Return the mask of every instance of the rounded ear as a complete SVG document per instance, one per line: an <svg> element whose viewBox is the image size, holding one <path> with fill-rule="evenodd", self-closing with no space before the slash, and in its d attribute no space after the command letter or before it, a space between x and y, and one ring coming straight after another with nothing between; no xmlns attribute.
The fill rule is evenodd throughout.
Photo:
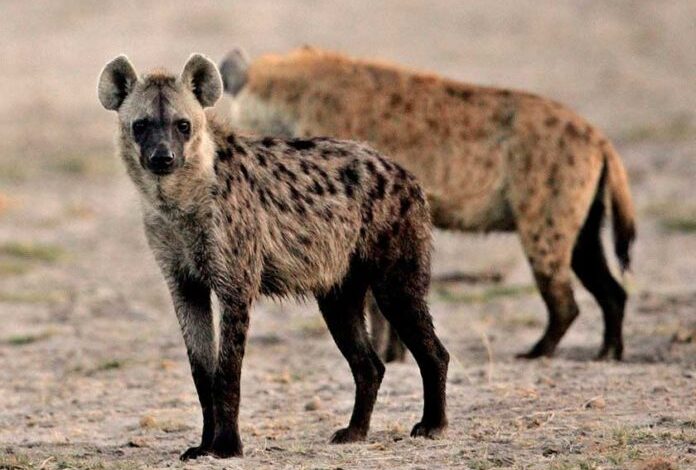
<svg viewBox="0 0 696 470"><path fill-rule="evenodd" d="M203 107L213 106L221 96L223 87L221 76L215 64L208 58L200 54L193 54L186 63L180 77L180 81L191 90Z"/></svg>
<svg viewBox="0 0 696 470"><path fill-rule="evenodd" d="M219 68L222 78L225 91L233 96L237 95L247 82L248 76L249 61L247 56L243 49L239 47L235 47L225 56L221 63Z"/></svg>
<svg viewBox="0 0 696 470"><path fill-rule="evenodd" d="M137 74L133 66L125 55L121 55L106 65L101 73L98 84L98 96L101 103L107 110L118 110L125 99L132 90L138 79Z"/></svg>

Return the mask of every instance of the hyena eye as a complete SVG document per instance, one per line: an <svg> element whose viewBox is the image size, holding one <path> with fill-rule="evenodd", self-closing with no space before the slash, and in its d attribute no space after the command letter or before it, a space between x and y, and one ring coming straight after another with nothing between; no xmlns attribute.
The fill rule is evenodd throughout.
<svg viewBox="0 0 696 470"><path fill-rule="evenodd" d="M138 120L134 122L133 121L132 127L133 133L136 138L143 135L147 128L147 122L144 120Z"/></svg>
<svg viewBox="0 0 696 470"><path fill-rule="evenodd" d="M179 120L176 122L176 126L179 131L180 132L185 135L189 135L191 128L190 122L182 119L183 120Z"/></svg>

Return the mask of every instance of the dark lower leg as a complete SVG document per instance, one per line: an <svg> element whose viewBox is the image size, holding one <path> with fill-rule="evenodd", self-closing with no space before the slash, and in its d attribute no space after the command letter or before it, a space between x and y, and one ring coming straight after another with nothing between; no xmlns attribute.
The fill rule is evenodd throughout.
<svg viewBox="0 0 696 470"><path fill-rule="evenodd" d="M209 454L222 458L242 455L243 450L239 432L238 422L240 399L240 390L241 372L248 326L248 305L244 305L234 302L220 299L221 307L220 338L219 356L213 384L214 416L216 427Z"/></svg>
<svg viewBox="0 0 696 470"><path fill-rule="evenodd" d="M546 330L541 338L529 352L519 355L518 357L531 359L546 356L551 356L562 338L580 312L575 301L569 279L560 281L544 274L535 273L537 284L547 308L549 319Z"/></svg>
<svg viewBox="0 0 696 470"><path fill-rule="evenodd" d="M181 460L187 460L195 458L206 453L210 448L213 441L215 430L215 421L212 395L213 391L213 380L212 373L196 361L196 359L189 354L189 359L193 378L202 410L203 418L203 426L200 446L191 447L181 455Z"/></svg>
<svg viewBox="0 0 696 470"><path fill-rule="evenodd" d="M449 357L448 353L435 334L433 324L425 301L420 294L423 289L405 289L403 285L399 288L388 284L380 287L379 292L375 292L380 308L414 357L420 369L424 392L423 418L412 430L412 436L435 437L443 432L447 425L446 410L446 380ZM414 291L420 295L413 296Z"/></svg>
<svg viewBox="0 0 696 470"><path fill-rule="evenodd" d="M598 359L612 358L620 361L623 351L622 327L625 305L627 296L625 290L612 276L605 259L598 235L594 237L581 236L575 248L572 267L582 283L594 297L602 310L604 322L604 330L603 343L598 355Z"/></svg>
<svg viewBox="0 0 696 470"><path fill-rule="evenodd" d="M384 366L372 348L365 326L363 312L366 287L364 282L349 279L341 286L329 294L318 299L320 308L332 336L341 352L349 364L356 386L354 407L348 427L337 431L331 438L331 443L344 443L362 440L367 436L371 416L384 372Z"/></svg>

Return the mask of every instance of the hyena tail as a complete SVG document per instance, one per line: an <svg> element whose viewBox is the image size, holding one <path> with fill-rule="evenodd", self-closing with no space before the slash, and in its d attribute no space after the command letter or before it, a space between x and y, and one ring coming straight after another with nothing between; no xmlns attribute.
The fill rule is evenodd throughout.
<svg viewBox="0 0 696 470"><path fill-rule="evenodd" d="M235 47L226 55L220 64L219 68L223 81L224 91L233 96L237 95L247 82L248 78L249 61L247 56L243 49L239 47Z"/></svg>
<svg viewBox="0 0 696 470"><path fill-rule="evenodd" d="M630 269L630 248L636 237L636 229L635 210L631 196L627 174L619 155L609 143L605 151L605 170L607 174L607 182L608 194L611 205L615 252L623 271Z"/></svg>

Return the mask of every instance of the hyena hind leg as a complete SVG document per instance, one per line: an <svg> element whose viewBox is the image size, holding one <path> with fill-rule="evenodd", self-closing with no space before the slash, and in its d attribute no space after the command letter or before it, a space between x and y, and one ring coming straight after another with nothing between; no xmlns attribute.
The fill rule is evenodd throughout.
<svg viewBox="0 0 696 470"><path fill-rule="evenodd" d="M572 265L574 271L584 286L594 297L602 310L604 321L604 332L603 343L597 358L621 360L623 352L622 326L627 295L623 287L612 275L608 267L600 237L601 222L604 211L603 200L601 196L596 198L591 208L587 219L577 239L573 254Z"/></svg>
<svg viewBox="0 0 696 470"><path fill-rule="evenodd" d="M370 321L370 326L371 338L373 346L382 360L387 363L394 362L401 362L405 361L406 355L406 348L393 327L391 327L379 308L373 295L370 290L367 297L367 310Z"/></svg>
<svg viewBox="0 0 696 470"><path fill-rule="evenodd" d="M534 273L538 288L546 305L548 314L548 324L543 335L529 352L517 355L520 358L533 359L545 356L552 356L558 344L579 313L578 307L575 301L569 276L550 275L536 271Z"/></svg>
<svg viewBox="0 0 696 470"><path fill-rule="evenodd" d="M414 426L410 435L434 438L442 434L447 427L446 406L446 381L449 358L449 354L436 335L431 317L425 300L429 276L427 263L421 263L416 260L399 260L373 284L373 290L378 306L416 360L421 372L424 394L424 405L422 420Z"/></svg>
<svg viewBox="0 0 696 470"><path fill-rule="evenodd" d="M331 443L340 444L364 440L368 432L371 416L385 369L383 364L373 348L366 328L364 314L366 292L368 287L364 273L358 273L354 267L343 282L328 293L317 298L320 309L335 343L349 364L356 386L354 409L348 427L338 430L331 438Z"/></svg>

